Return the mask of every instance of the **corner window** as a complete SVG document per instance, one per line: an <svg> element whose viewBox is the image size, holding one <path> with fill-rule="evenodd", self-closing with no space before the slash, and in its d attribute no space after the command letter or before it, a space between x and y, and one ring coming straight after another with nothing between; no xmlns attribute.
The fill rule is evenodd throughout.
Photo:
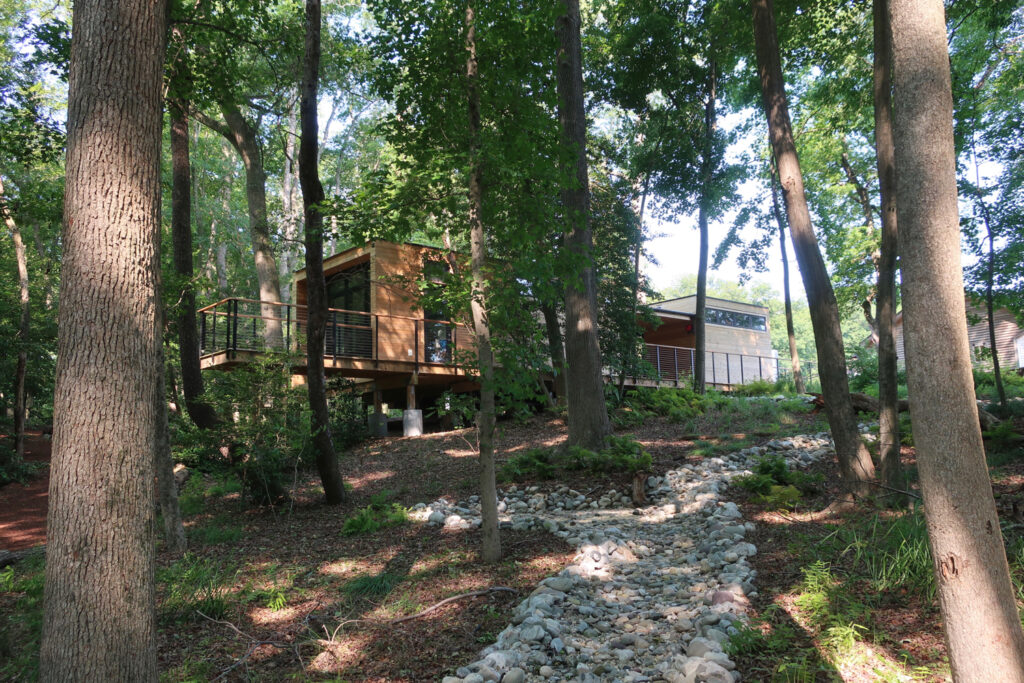
<svg viewBox="0 0 1024 683"><path fill-rule="evenodd" d="M767 331L767 326L766 317L758 315L713 308L706 308L705 313L705 322L707 323L753 330L758 331Z"/></svg>

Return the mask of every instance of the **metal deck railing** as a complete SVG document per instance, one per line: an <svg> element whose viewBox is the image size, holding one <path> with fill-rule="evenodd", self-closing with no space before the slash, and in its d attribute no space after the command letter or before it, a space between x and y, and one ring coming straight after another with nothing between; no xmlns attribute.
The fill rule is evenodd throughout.
<svg viewBox="0 0 1024 683"><path fill-rule="evenodd" d="M708 383L728 386L760 380L775 381L779 376L778 358L714 351L708 351L705 355L705 378ZM644 359L649 369L639 375L639 379L667 382L691 381L694 371L696 350L692 348L664 345L644 344Z"/></svg>
<svg viewBox="0 0 1024 683"><path fill-rule="evenodd" d="M325 329L325 357L410 362L416 364L453 365L457 363L459 352L472 349L472 335L464 325L445 320L435 320L329 308ZM303 353L305 349L307 313L306 306L239 298L228 298L199 310L201 356L223 353L230 359L240 352L266 353L279 352Z"/></svg>

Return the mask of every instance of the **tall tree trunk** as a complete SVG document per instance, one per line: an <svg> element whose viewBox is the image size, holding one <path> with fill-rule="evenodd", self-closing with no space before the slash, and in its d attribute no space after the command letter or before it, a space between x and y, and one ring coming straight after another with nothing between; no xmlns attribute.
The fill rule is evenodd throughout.
<svg viewBox="0 0 1024 683"><path fill-rule="evenodd" d="M788 343L790 355L791 367L795 388L798 394L804 394L806 390L801 370L796 341L792 310L789 265L786 243L785 221L778 198L778 180L774 166L771 170L771 187L773 210L778 229L783 270L784 301Z"/></svg>
<svg viewBox="0 0 1024 683"><path fill-rule="evenodd" d="M555 396L557 404L565 404L567 390L566 385L566 364L561 325L559 321L556 308L554 303L543 303L540 308L544 317L554 377L553 379Z"/></svg>
<svg viewBox="0 0 1024 683"><path fill-rule="evenodd" d="M324 343L327 314L326 288L323 267L323 218L318 206L325 198L317 165L318 132L317 115L320 55L321 7L319 0L306 0L305 51L300 109L301 133L299 156L299 171L305 218L305 258L307 281L308 315L307 330L307 373L309 401L311 409L311 428L317 453L316 461L328 505L346 502L346 495L331 434L328 408L326 398L326 381L324 367Z"/></svg>
<svg viewBox="0 0 1024 683"><path fill-rule="evenodd" d="M480 98L476 41L476 25L473 5L467 5L465 14L467 62L466 67L470 149L469 154L470 169L468 191L471 246L471 269L472 295L470 300L479 369L481 378L480 407L477 418L480 473L482 546L481 557L484 562L492 563L501 560L501 549L498 520L494 443L495 411L494 365L487 312L487 274L486 237L483 225L483 216Z"/></svg>
<svg viewBox="0 0 1024 683"><path fill-rule="evenodd" d="M576 163L564 169L562 202L569 228L564 244L579 274L577 282L565 282L565 339L567 368L568 444L600 450L611 431L604 395L601 355L598 338L598 314L592 252L593 248L592 235L589 225L589 186L586 152L586 129L582 69L579 0L562 0L566 12L556 20L559 48L557 64L558 113L562 134L563 158L572 158Z"/></svg>
<svg viewBox="0 0 1024 683"><path fill-rule="evenodd" d="M715 156L714 136L716 129L717 79L716 62L712 59L709 64L704 124L704 142L701 158L701 183L698 212L698 226L700 238L695 310L696 323L695 327L694 390L700 394L705 393L706 379L706 309L708 256L709 246L708 215L711 210L711 198L714 173L717 163Z"/></svg>
<svg viewBox="0 0 1024 683"><path fill-rule="evenodd" d="M820 380L846 495L842 503L851 503L854 497L869 496L875 468L858 432L856 417L850 397L843 342L836 299L811 223L785 95L775 24L771 0L752 0L758 66L772 146L778 167L794 249L806 292L814 331Z"/></svg>
<svg viewBox="0 0 1024 683"><path fill-rule="evenodd" d="M202 397L204 390L200 364L200 348L196 320L191 214L191 173L187 108L187 102L176 101L170 104L170 142L172 165L171 222L173 263L178 283L181 287L178 299L176 322L185 408L193 422L201 429L212 429L217 423L217 417L213 409ZM175 66L182 69L182 63Z"/></svg>
<svg viewBox="0 0 1024 683"><path fill-rule="evenodd" d="M270 238L267 214L266 185L266 174L255 127L249 123L237 105L225 99L221 104L223 123L197 111L196 116L202 123L228 140L240 156L245 170L247 207L249 216L249 229L259 289L259 299L264 303L261 307L261 314L265 320L264 341L267 347L273 349L282 349L283 339L279 306L273 305L281 300L280 283L275 256Z"/></svg>
<svg viewBox="0 0 1024 683"><path fill-rule="evenodd" d="M163 367L159 320L159 281L161 94L167 14L163 1L81 0L74 5L69 83L68 134L52 459L50 475L43 632L40 655L41 681L91 680L157 681L154 572L154 453L160 427L155 397Z"/></svg>
<svg viewBox="0 0 1024 683"><path fill-rule="evenodd" d="M929 538L953 679L960 682L1024 682L1024 638L1010 577L980 431L971 368L961 267L951 84L944 8L941 0L889 0L895 87L894 118L900 255L902 259L905 340L911 415Z"/></svg>
<svg viewBox="0 0 1024 683"><path fill-rule="evenodd" d="M898 402L897 356L893 331L895 311L895 279L898 245L898 231L896 197L896 172L893 142L891 101L892 83L891 79L892 63L887 0L874 0L873 12L874 34L874 104L876 156L881 198L881 242L878 263L876 294L876 318L878 333L879 408L879 472L882 483L890 488L884 499L894 506L903 506L906 502L906 496L895 492L906 490L907 485L900 458L900 443Z"/></svg>
<svg viewBox="0 0 1024 683"><path fill-rule="evenodd" d="M27 349L30 331L30 298L26 248L19 229L6 203L2 179L0 179L0 212L3 216L6 227L11 231L15 249L19 287L20 315L17 336L17 359L14 392L14 422L15 440L14 463L21 463L24 459L27 406L26 386L27 364Z"/></svg>

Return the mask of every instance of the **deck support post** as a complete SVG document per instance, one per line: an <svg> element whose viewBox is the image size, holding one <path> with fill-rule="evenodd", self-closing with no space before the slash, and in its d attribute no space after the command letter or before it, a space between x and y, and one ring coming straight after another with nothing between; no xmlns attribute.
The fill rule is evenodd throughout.
<svg viewBox="0 0 1024 683"><path fill-rule="evenodd" d="M368 425L371 436L387 436L388 426L388 417L382 401L382 392L375 387L373 394L373 411L368 417Z"/></svg>
<svg viewBox="0 0 1024 683"><path fill-rule="evenodd" d="M420 436L423 432L423 417L422 410L416 409L416 393L415 388L418 381L418 373L414 372L411 376L407 387L406 408L403 412L403 436Z"/></svg>

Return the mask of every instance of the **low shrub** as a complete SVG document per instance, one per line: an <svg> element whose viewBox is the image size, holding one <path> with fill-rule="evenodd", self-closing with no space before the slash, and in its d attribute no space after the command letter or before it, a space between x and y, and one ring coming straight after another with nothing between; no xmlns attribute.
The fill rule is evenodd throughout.
<svg viewBox="0 0 1024 683"><path fill-rule="evenodd" d="M554 478L558 466L554 451L550 449L534 448L513 456L502 465L499 475L503 481L513 481L523 478L532 478L545 480Z"/></svg>
<svg viewBox="0 0 1024 683"><path fill-rule="evenodd" d="M395 502L388 503L387 499L392 495L387 491L373 495L369 505L359 510L353 515L345 520L341 534L346 535L353 535L376 532L382 529L401 525L409 522L408 509Z"/></svg>
<svg viewBox="0 0 1024 683"><path fill-rule="evenodd" d="M595 473L626 473L631 474L649 469L653 458L641 445L629 436L618 437L613 435L608 438L607 447L597 452L577 446L571 446L561 452L550 449L531 449L515 456L507 461L501 468L501 477L503 481L514 481L522 478L553 479L559 470L589 471Z"/></svg>
<svg viewBox="0 0 1024 683"><path fill-rule="evenodd" d="M391 593L402 580L402 576L387 572L383 572L376 575L365 575L354 578L343 586L342 590L350 596L366 599L385 596Z"/></svg>

